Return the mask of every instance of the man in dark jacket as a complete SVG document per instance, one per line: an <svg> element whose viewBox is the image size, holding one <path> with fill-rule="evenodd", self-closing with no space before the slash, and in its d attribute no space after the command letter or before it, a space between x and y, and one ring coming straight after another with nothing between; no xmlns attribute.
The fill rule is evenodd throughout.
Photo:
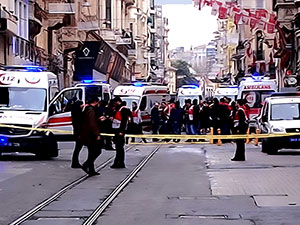
<svg viewBox="0 0 300 225"><path fill-rule="evenodd" d="M113 165L110 167L115 169L120 168L125 168L125 151L124 147L125 143L125 132L127 127L128 121L128 119L131 113L129 109L126 106L126 102L122 102L120 98L116 97L114 100L116 112L115 113L112 124L112 127L114 130L115 135L114 140L116 148L116 154Z"/></svg>
<svg viewBox="0 0 300 225"><path fill-rule="evenodd" d="M83 146L80 141L79 138L81 130L83 118L83 109L84 105L82 101L78 100L74 102L71 107L71 112L73 129L73 133L75 140L75 147L73 152L71 168L81 168L81 166L79 162L79 154Z"/></svg>
<svg viewBox="0 0 300 225"><path fill-rule="evenodd" d="M151 114L152 130L152 134L158 134L159 127L160 123L159 110L159 104L157 101L151 110Z"/></svg>
<svg viewBox="0 0 300 225"><path fill-rule="evenodd" d="M97 158L101 153L100 136L100 131L98 125L98 118L96 108L99 104L99 100L98 97L94 96L88 100L88 105L85 109L84 112L84 116L81 130L80 135L80 140L83 145L87 146L88 150L88 156L87 160L83 163L82 168L85 172L89 174L89 176L99 175L100 174L96 172L94 167L94 163Z"/></svg>

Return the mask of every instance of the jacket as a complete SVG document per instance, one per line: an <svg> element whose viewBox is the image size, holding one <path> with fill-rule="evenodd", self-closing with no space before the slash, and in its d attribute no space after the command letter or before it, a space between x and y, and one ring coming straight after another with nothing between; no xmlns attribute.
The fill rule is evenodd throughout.
<svg viewBox="0 0 300 225"><path fill-rule="evenodd" d="M79 138L82 144L86 146L96 145L97 143L97 138L100 134L98 123L97 113L96 112L95 107L91 106L87 106L85 110L84 109L84 114L81 131L80 134L80 138Z"/></svg>

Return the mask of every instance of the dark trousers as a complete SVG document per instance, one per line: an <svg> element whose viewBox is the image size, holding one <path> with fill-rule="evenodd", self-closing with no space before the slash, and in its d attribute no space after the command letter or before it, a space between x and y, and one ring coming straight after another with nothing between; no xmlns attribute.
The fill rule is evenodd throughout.
<svg viewBox="0 0 300 225"><path fill-rule="evenodd" d="M239 160L245 160L245 140L243 139L236 139L236 150L235 154L234 159Z"/></svg>
<svg viewBox="0 0 300 225"><path fill-rule="evenodd" d="M97 158L101 153L101 148L99 143L98 143L94 145L87 146L88 150L88 157L86 161L85 161L83 165L87 167L89 171L89 173L94 172L95 172L94 163Z"/></svg>
<svg viewBox="0 0 300 225"><path fill-rule="evenodd" d="M79 164L79 154L81 150L83 147L83 146L79 140L77 139L76 138L75 145L75 146L72 157L72 164L77 165L75 164Z"/></svg>
<svg viewBox="0 0 300 225"><path fill-rule="evenodd" d="M125 152L124 148L125 142L125 136L123 135L119 135L119 132L116 132L115 135L114 140L116 148L116 157L115 155L114 165L124 165L125 163Z"/></svg>

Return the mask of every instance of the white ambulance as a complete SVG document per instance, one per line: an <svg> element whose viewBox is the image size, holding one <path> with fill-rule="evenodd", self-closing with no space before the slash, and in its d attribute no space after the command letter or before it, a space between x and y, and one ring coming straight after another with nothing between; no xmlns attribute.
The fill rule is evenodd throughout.
<svg viewBox="0 0 300 225"><path fill-rule="evenodd" d="M239 86L239 91L237 99L246 99L250 108L249 112L250 128L254 128L256 127L255 122L255 118L259 113L263 105L266 98L270 96L271 96L272 93L277 92L277 85L275 80L271 80L268 78L261 76L254 76L250 77L245 77L241 82Z"/></svg>
<svg viewBox="0 0 300 225"><path fill-rule="evenodd" d="M221 87L217 88L214 94L214 97L220 100L221 98L225 97L229 98L233 101L235 101L238 95L239 88L237 87L239 86L229 86L227 87Z"/></svg>
<svg viewBox="0 0 300 225"><path fill-rule="evenodd" d="M51 132L47 132L30 130L30 128L37 128L43 126L48 118L48 105L51 100L58 91L58 85L57 76L50 72L45 72L43 68L32 66L9 66L0 71L0 154L3 152L27 152L34 153L38 156L45 157L56 157L58 153L57 143L54 136ZM15 126L21 127L26 129L16 128Z"/></svg>
<svg viewBox="0 0 300 225"><path fill-rule="evenodd" d="M127 103L127 107L131 109L132 105L132 102L136 102L141 112L143 127L144 125L144 129L147 129L151 123L151 110L155 103L168 102L170 99L170 95L167 86L155 84L134 82L136 83L131 84L127 84L118 86L114 89L113 94L114 97L118 96Z"/></svg>
<svg viewBox="0 0 300 225"><path fill-rule="evenodd" d="M195 85L184 85L179 88L178 87L177 93L176 100L180 102L180 106L183 107L186 99L191 99L192 102L195 98L196 99L198 100L198 104L203 98L203 91L199 86Z"/></svg>

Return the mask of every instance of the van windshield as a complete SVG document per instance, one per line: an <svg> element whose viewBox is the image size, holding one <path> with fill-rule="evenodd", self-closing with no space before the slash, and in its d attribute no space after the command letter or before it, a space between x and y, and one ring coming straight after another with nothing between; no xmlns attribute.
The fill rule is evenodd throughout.
<svg viewBox="0 0 300 225"><path fill-rule="evenodd" d="M274 91L270 91L272 90L268 91L246 91L242 92L242 99L246 99L250 108L262 108L263 104L263 103L267 97L270 97L273 92L274 94Z"/></svg>
<svg viewBox="0 0 300 225"><path fill-rule="evenodd" d="M30 111L46 111L46 89L38 88L32 88L12 87L0 87L0 110L9 110Z"/></svg>
<svg viewBox="0 0 300 225"><path fill-rule="evenodd" d="M272 104L271 109L271 120L300 120L300 103L284 103L280 104Z"/></svg>
<svg viewBox="0 0 300 225"><path fill-rule="evenodd" d="M180 106L183 107L185 104L185 100L190 99L192 103L194 99L197 99L199 105L199 103L200 97L198 95L194 95L192 96L179 96L177 100L180 102Z"/></svg>
<svg viewBox="0 0 300 225"><path fill-rule="evenodd" d="M136 102L138 106L139 106L141 98L139 97L133 97L129 96L131 97L125 96L120 96L123 102L124 101L126 102L126 106L131 110L132 110L132 103L135 102Z"/></svg>

